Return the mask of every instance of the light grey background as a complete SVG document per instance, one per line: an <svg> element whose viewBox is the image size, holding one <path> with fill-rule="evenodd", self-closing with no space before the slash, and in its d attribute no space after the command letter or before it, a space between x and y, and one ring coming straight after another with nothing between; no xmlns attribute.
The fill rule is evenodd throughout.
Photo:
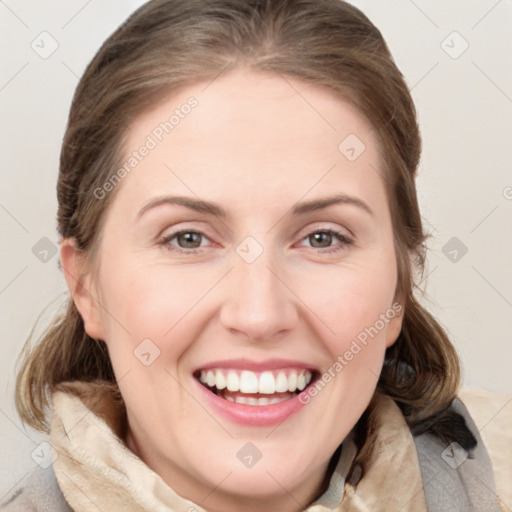
<svg viewBox="0 0 512 512"><path fill-rule="evenodd" d="M512 359L512 35L512 2L508 0L415 0L353 0L381 30L412 91L418 110L424 144L418 187L425 224L432 235L427 273L425 304L444 325L463 359L465 386L512 393L511 363ZM60 147L71 98L81 73L103 41L141 1L113 0L0 0L1 67L0 72L1 163L0 168L0 314L2 356L0 360L0 430L2 465L0 500L12 485L24 478L33 462L30 456L40 437L22 430L13 408L15 360L39 314L49 303L64 299L65 282L57 266L57 255L47 252L57 241L55 188ZM55 53L45 55L58 43ZM51 316L52 307L42 320ZM468 249L464 256L461 243Z"/></svg>

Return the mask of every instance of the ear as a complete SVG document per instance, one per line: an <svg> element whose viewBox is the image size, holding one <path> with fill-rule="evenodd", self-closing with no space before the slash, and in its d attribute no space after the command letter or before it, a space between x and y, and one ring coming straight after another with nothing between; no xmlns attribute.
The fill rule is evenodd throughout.
<svg viewBox="0 0 512 512"><path fill-rule="evenodd" d="M396 296L391 307L389 311L391 317L392 311L394 315L389 321L387 330L386 335L386 348L392 346L396 341L401 331L404 316L405 308L405 302L403 296Z"/></svg>
<svg viewBox="0 0 512 512"><path fill-rule="evenodd" d="M104 332L101 317L100 306L96 298L97 297L91 276L87 271L85 263L85 254L78 248L74 239L68 238L64 238L60 245L60 260L62 269L71 295L79 313L83 320L86 333L91 337L95 339L104 339Z"/></svg>

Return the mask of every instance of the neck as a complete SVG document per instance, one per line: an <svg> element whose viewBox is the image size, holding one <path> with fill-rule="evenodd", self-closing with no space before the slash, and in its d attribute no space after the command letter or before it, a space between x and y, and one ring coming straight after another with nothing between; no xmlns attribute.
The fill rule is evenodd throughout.
<svg viewBox="0 0 512 512"><path fill-rule="evenodd" d="M307 473L303 479L292 486L283 486L274 475L267 471L269 485L273 490L267 493L257 493L251 488L242 488L239 493L231 490L229 479L233 471L224 476L219 476L219 483L214 487L208 482L202 481L165 458L153 458L148 455L143 448L146 443L138 443L131 431L127 431L125 442L127 446L133 452L164 480L178 495L195 503L209 512L298 512L303 510L324 492L326 486L334 465L328 461L324 464Z"/></svg>

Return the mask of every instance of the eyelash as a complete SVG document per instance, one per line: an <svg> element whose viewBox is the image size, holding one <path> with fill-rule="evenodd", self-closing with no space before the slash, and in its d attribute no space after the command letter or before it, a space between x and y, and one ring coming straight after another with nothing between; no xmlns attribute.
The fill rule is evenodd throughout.
<svg viewBox="0 0 512 512"><path fill-rule="evenodd" d="M305 240L314 235L319 233L333 236L339 239L341 243L341 247L313 248L316 249L321 253L334 253L340 251L354 243L353 239L342 233L333 229L318 229L312 231L304 236L301 241ZM195 234L207 238L202 232L188 229L184 229L170 234L164 237L160 240L159 244L163 246L168 250L172 252L176 252L184 254L196 254L200 252L201 248L184 249L170 244L171 241L183 234Z"/></svg>

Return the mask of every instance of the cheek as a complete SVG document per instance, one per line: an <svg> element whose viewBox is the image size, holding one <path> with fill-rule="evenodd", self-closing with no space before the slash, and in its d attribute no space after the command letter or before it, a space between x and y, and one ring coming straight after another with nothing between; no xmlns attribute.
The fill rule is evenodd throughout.
<svg viewBox="0 0 512 512"><path fill-rule="evenodd" d="M166 356L177 356L187 348L193 338L193 333L199 329L202 317L207 317L204 298L218 279L213 271L203 272L193 272L189 269L178 269L178 267L159 267L158 264L140 265L117 259L115 266L103 267L101 279L103 292L101 300L105 310L103 316L107 343L115 351L117 347L131 353L143 340L148 339L155 343Z"/></svg>
<svg viewBox="0 0 512 512"><path fill-rule="evenodd" d="M341 407L344 412L344 422L345 430L340 431L345 435L356 422L369 403L377 385L384 357L388 330L393 328L393 321L398 312L393 308L396 282L396 274L386 261L381 265L355 266L323 278L329 285L322 291L315 287L315 293L310 293L308 305L318 318L315 323L317 327L317 334L328 354L324 364L320 369L320 380L304 399L308 404L311 400L312 411L319 415L323 415L329 428L340 425L338 412Z"/></svg>
<svg viewBox="0 0 512 512"><path fill-rule="evenodd" d="M391 326L388 317L394 317L393 303L396 284L396 274L394 263L389 264L383 261L381 265L355 265L337 269L327 269L323 272L317 272L314 277L301 277L303 287L300 292L316 321L325 343L333 357L341 354L350 348L352 341L358 339L363 343L369 339L385 340L387 329Z"/></svg>

